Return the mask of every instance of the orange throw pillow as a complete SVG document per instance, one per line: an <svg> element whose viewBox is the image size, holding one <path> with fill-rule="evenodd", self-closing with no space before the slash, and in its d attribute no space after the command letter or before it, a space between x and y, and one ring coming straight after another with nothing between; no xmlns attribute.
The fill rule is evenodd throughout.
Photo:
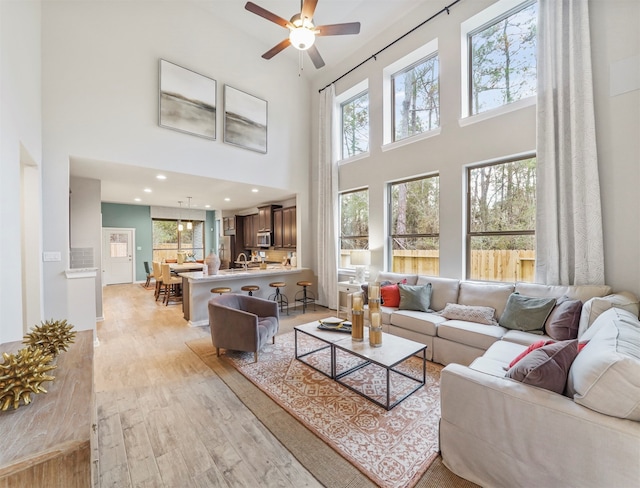
<svg viewBox="0 0 640 488"><path fill-rule="evenodd" d="M400 301L400 295L399 288L398 284L394 284L381 287L380 291L383 305L387 307L399 307Z"/></svg>

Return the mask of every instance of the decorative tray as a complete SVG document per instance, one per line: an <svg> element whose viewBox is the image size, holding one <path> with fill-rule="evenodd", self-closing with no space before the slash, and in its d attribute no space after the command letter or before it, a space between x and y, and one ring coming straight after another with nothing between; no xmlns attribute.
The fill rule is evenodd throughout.
<svg viewBox="0 0 640 488"><path fill-rule="evenodd" d="M346 333L351 333L352 323L346 320L337 319L333 318L319 320L318 328L324 330L328 330Z"/></svg>

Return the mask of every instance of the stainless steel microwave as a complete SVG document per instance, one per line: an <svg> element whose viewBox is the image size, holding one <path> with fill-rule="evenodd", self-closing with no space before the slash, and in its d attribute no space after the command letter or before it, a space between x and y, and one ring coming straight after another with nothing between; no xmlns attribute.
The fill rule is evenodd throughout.
<svg viewBox="0 0 640 488"><path fill-rule="evenodd" d="M257 235L257 241L258 247L262 247L267 248L271 246L272 245L271 238L271 232L258 232Z"/></svg>

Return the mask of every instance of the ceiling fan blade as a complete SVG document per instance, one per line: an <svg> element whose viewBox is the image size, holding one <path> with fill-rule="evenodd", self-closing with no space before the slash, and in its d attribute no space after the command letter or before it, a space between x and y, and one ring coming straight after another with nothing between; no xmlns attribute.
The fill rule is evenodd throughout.
<svg viewBox="0 0 640 488"><path fill-rule="evenodd" d="M319 0L304 0L303 3L301 11L301 16L310 20L312 19L316 8L317 2Z"/></svg>
<svg viewBox="0 0 640 488"><path fill-rule="evenodd" d="M360 30L360 22L353 22L351 23L347 23L326 25L320 26L315 27L316 36L346 35L359 34Z"/></svg>
<svg viewBox="0 0 640 488"><path fill-rule="evenodd" d="M246 2L245 9L255 14L264 18L281 26L287 28L295 28L290 22L279 16L257 5L252 2Z"/></svg>
<svg viewBox="0 0 640 488"><path fill-rule="evenodd" d="M315 45L312 45L308 50L307 48L307 52L313 63L316 68L317 69L318 69L322 68L325 64L320 54Z"/></svg>
<svg viewBox="0 0 640 488"><path fill-rule="evenodd" d="M286 39L282 41L278 44L262 55L262 58L266 59L270 59L283 50L291 44L291 43L288 37Z"/></svg>

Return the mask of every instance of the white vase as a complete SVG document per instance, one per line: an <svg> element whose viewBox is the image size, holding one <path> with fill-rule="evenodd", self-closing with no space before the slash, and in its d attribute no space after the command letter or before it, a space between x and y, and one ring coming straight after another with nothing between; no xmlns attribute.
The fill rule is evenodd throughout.
<svg viewBox="0 0 640 488"><path fill-rule="evenodd" d="M218 271L220 267L221 262L219 257L214 253L212 252L206 257L205 262L207 269L207 275L214 275L218 274Z"/></svg>

